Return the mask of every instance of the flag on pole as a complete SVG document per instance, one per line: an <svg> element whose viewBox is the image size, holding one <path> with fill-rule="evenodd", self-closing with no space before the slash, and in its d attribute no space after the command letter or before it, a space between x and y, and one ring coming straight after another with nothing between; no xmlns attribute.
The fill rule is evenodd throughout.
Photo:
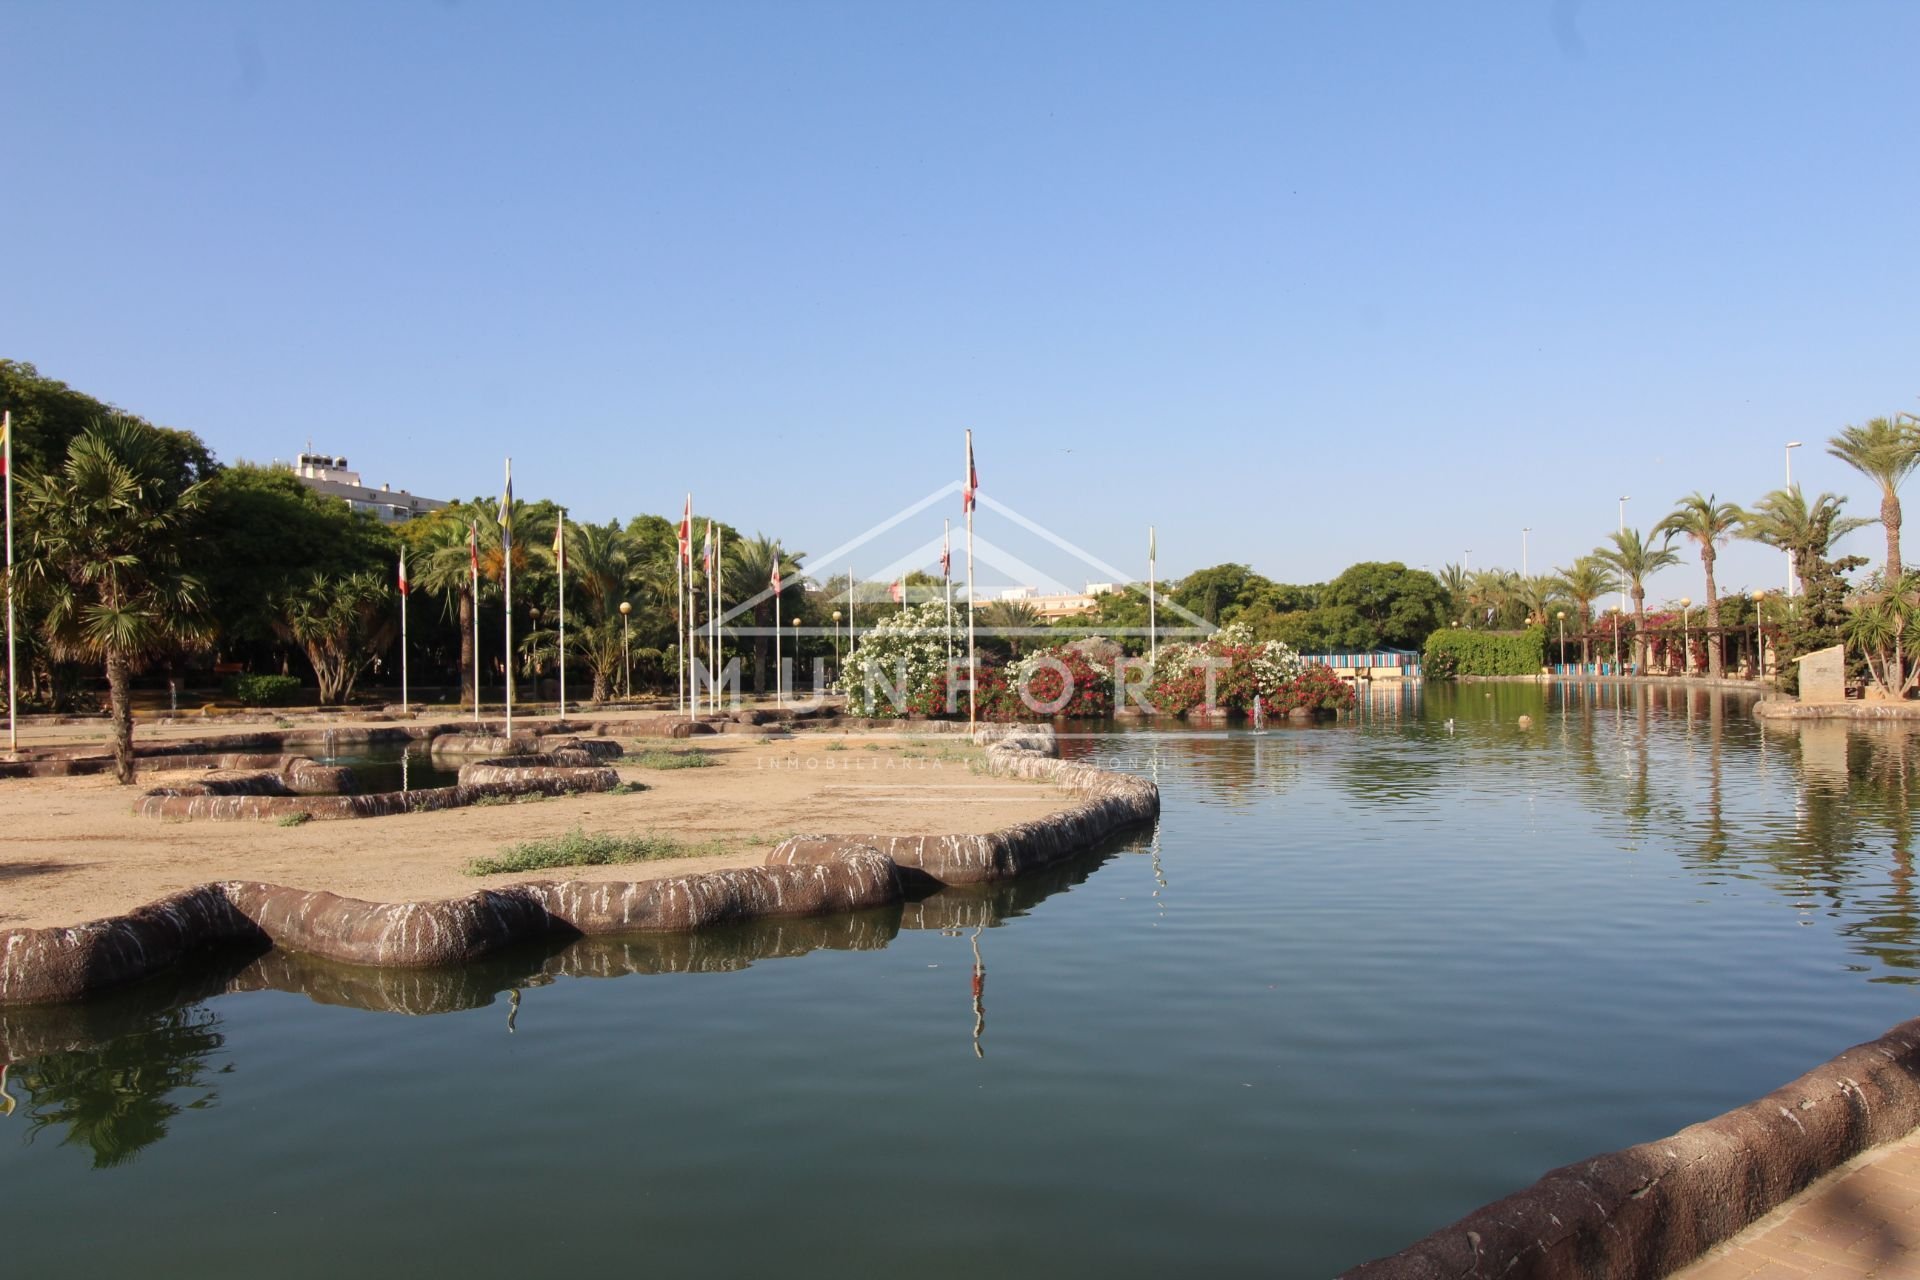
<svg viewBox="0 0 1920 1280"><path fill-rule="evenodd" d="M556 561L556 567L558 572L565 575L564 515L556 523L556 529L552 548Z"/></svg>
<svg viewBox="0 0 1920 1280"><path fill-rule="evenodd" d="M470 521L467 544L470 554L471 568L477 584L478 575L480 571L480 562L479 558L477 521Z"/></svg>
<svg viewBox="0 0 1920 1280"><path fill-rule="evenodd" d="M512 543L512 523L513 495L510 460L506 463L506 478L497 521L502 531L502 540L503 554L510 554Z"/></svg>
<svg viewBox="0 0 1920 1280"><path fill-rule="evenodd" d="M11 452L11 416L9 410L0 420L0 477L5 477L9 475Z"/></svg>
<svg viewBox="0 0 1920 1280"><path fill-rule="evenodd" d="M691 547L691 506L689 493L678 532L679 552L682 561L689 566L692 562Z"/></svg>
<svg viewBox="0 0 1920 1280"><path fill-rule="evenodd" d="M1157 560L1157 535L1154 526L1150 526L1149 553L1150 562Z"/></svg>
<svg viewBox="0 0 1920 1280"><path fill-rule="evenodd" d="M403 597L408 596L410 587L406 561L406 552L403 545L399 553L398 578L398 592Z"/></svg>
<svg viewBox="0 0 1920 1280"><path fill-rule="evenodd" d="M971 440L970 431L967 436L966 463L966 475L963 494L963 511L970 514L975 507L978 485L977 470Z"/></svg>
<svg viewBox="0 0 1920 1280"><path fill-rule="evenodd" d="M890 584L889 589L890 598L897 603L904 603L904 579L898 579L894 584Z"/></svg>
<svg viewBox="0 0 1920 1280"><path fill-rule="evenodd" d="M777 597L782 591L782 581L780 563L781 555L776 551L773 558L770 580L770 588Z"/></svg>
<svg viewBox="0 0 1920 1280"><path fill-rule="evenodd" d="M711 518L707 526L703 550L702 563L703 573L711 576L714 563L714 525Z"/></svg>
<svg viewBox="0 0 1920 1280"><path fill-rule="evenodd" d="M943 579L951 579L951 563L950 530L944 530L943 535L943 546L940 560Z"/></svg>

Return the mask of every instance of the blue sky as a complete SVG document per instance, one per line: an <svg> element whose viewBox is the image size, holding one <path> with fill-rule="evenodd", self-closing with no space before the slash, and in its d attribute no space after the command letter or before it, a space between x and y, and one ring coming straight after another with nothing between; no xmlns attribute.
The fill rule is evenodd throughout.
<svg viewBox="0 0 1920 1280"><path fill-rule="evenodd" d="M1818 445L1843 424L1920 405L1918 6L1874 3L897 4L783 0L708 4L0 4L9 144L0 220L11 259L0 290L0 352L160 421L200 431L224 459L290 457L309 439L381 480L442 497L497 491L501 455L514 453L517 492L561 498L583 519L697 506L817 553L957 477L963 428L974 428L985 491L1096 555L1144 574L1144 524L1159 525L1163 576L1234 558L1283 581L1319 580L1358 559L1519 564L1525 525L1535 572L1585 551L1614 526L1619 494L1642 526L1696 487L1745 503L1782 481L1784 442L1803 439L1795 476L1874 515L1876 497ZM1779 586L1779 556L1736 544L1723 583ZM1693 565L1656 582L1655 595L1700 594Z"/></svg>

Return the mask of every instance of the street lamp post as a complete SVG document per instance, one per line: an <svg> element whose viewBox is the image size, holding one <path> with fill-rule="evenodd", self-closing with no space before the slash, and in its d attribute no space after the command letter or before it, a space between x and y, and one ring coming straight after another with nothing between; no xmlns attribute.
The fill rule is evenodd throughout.
<svg viewBox="0 0 1920 1280"><path fill-rule="evenodd" d="M1614 676L1620 675L1620 628L1623 612L1619 607L1609 608L1614 645Z"/></svg>
<svg viewBox="0 0 1920 1280"><path fill-rule="evenodd" d="M1690 610L1692 602L1690 597L1682 597L1680 601L1683 609L1683 649L1682 672L1683 677L1691 675L1690 618Z"/></svg>
<svg viewBox="0 0 1920 1280"><path fill-rule="evenodd" d="M630 699L631 695L630 628L629 618L632 608L630 602L622 601L619 606L619 611L622 617L623 645L623 699Z"/></svg>
<svg viewBox="0 0 1920 1280"><path fill-rule="evenodd" d="M1761 623L1761 604L1765 596L1765 591L1756 589L1750 594L1755 610L1755 626L1756 648L1754 663L1754 674L1756 681L1764 680L1764 640Z"/></svg>
<svg viewBox="0 0 1920 1280"><path fill-rule="evenodd" d="M791 620L791 624L794 629L793 634L794 639L792 648L796 670L794 681L794 689L796 697L798 696L798 684L800 649L800 628L803 622L800 618L796 617Z"/></svg>
<svg viewBox="0 0 1920 1280"><path fill-rule="evenodd" d="M834 669L836 680L841 676L840 641L840 624L842 616L841 612L837 609L831 612L834 625Z"/></svg>
<svg viewBox="0 0 1920 1280"><path fill-rule="evenodd" d="M1556 613L1558 628L1559 663L1563 674L1566 663L1566 645L1564 633L1564 625L1566 613L1563 609Z"/></svg>

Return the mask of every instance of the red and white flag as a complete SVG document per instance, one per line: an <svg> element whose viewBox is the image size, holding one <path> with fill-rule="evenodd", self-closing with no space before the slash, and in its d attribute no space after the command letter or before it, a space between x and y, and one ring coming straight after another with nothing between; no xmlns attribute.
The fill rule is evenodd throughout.
<svg viewBox="0 0 1920 1280"><path fill-rule="evenodd" d="M703 553L703 572L711 576L714 566L714 525L711 518L707 526Z"/></svg>
<svg viewBox="0 0 1920 1280"><path fill-rule="evenodd" d="M941 566L943 579L950 579L951 573L951 559L950 532L943 532L943 546L941 558Z"/></svg>
<svg viewBox="0 0 1920 1280"><path fill-rule="evenodd" d="M404 597L409 594L410 586L407 568L405 550L403 546L399 554L398 577L398 593Z"/></svg>
<svg viewBox="0 0 1920 1280"><path fill-rule="evenodd" d="M889 586L889 593L892 600L897 603L903 603L904 591L904 583L902 578Z"/></svg>
<svg viewBox="0 0 1920 1280"><path fill-rule="evenodd" d="M780 557L777 552L773 559L770 581L770 588L777 596L782 590L782 581L780 565Z"/></svg>
<svg viewBox="0 0 1920 1280"><path fill-rule="evenodd" d="M678 532L679 542L679 552L682 562L691 565L691 502L689 493Z"/></svg>
<svg viewBox="0 0 1920 1280"><path fill-rule="evenodd" d="M963 496L963 512L970 512L975 508L977 487L979 487L970 430L966 438L966 475Z"/></svg>

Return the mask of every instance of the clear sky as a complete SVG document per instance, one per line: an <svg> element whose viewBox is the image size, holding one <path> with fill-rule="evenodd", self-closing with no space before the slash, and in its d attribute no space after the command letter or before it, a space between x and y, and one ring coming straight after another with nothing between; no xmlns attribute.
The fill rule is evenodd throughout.
<svg viewBox="0 0 1920 1280"><path fill-rule="evenodd" d="M0 3L7 148L1 197L0 352L164 423L198 430L224 459L289 457L305 445L348 455L368 479L443 497L497 491L501 455L513 452L518 493L558 498L587 520L695 505L817 554L959 475L962 428L975 429L984 491L1116 565L1144 575L1144 525L1159 525L1163 576L1234 558L1284 581L1320 580L1358 559L1519 564L1525 525L1535 573L1587 550L1616 524L1616 498L1645 526L1695 487L1744 503L1782 482L1784 443L1803 439L1794 475L1875 515L1877 498L1819 446L1843 424L1920 405L1919 7L1910 3L1076 3L389 3L376 4ZM1779 556L1737 544L1724 560L1727 586L1782 584ZM959 503L947 500L897 535L918 546ZM1654 595L1700 594L1692 563L1657 580Z"/></svg>

